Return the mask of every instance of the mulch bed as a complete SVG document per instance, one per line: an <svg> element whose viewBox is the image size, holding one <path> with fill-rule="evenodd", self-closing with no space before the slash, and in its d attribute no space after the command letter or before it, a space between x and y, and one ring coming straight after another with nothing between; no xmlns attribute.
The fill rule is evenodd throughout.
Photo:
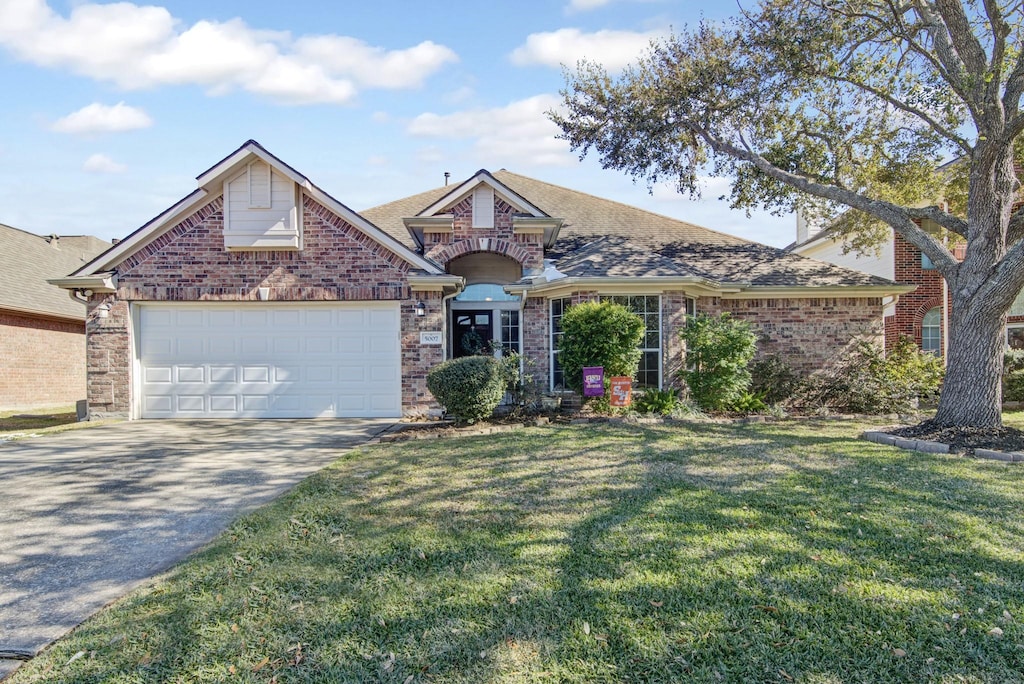
<svg viewBox="0 0 1024 684"><path fill-rule="evenodd" d="M901 437L926 440L948 444L952 453L972 453L977 448L988 449L1005 452L1024 452L1024 431L1014 428L1005 427L997 428L979 428L937 425L932 421L925 421L917 425L887 430L889 434Z"/></svg>

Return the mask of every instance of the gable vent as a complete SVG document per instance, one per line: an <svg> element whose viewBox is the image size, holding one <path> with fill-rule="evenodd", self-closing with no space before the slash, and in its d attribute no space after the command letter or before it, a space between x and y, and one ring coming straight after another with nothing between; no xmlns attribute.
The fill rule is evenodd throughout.
<svg viewBox="0 0 1024 684"><path fill-rule="evenodd" d="M494 193L493 188L485 185L481 185L476 188L473 193L473 228L494 228Z"/></svg>
<svg viewBox="0 0 1024 684"><path fill-rule="evenodd" d="M271 172L269 165L260 159L251 163L248 167L249 208L254 209L270 208L272 204L272 195Z"/></svg>

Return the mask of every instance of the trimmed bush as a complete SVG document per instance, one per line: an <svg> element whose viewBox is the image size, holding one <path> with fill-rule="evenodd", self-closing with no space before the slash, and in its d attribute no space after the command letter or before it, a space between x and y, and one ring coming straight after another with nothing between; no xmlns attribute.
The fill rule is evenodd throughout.
<svg viewBox="0 0 1024 684"><path fill-rule="evenodd" d="M559 358L564 374L566 386L582 395L582 371L584 367L603 366L606 380L613 376L635 377L641 356L639 345L644 333L644 321L622 305L610 302L585 302L569 307L565 312L561 320L563 334L559 345L560 353Z"/></svg>
<svg viewBox="0 0 1024 684"><path fill-rule="evenodd" d="M728 312L717 316L701 314L689 319L680 334L686 346L686 368L679 373L689 388L691 399L701 408L707 410L731 410L745 395L752 379L747 367L756 352L756 336L749 322L733 318Z"/></svg>
<svg viewBox="0 0 1024 684"><path fill-rule="evenodd" d="M506 389L507 377L500 362L492 357L478 356L467 356L443 362L430 370L427 376L427 387L449 415L461 422L473 422L491 416L503 397Z"/></svg>

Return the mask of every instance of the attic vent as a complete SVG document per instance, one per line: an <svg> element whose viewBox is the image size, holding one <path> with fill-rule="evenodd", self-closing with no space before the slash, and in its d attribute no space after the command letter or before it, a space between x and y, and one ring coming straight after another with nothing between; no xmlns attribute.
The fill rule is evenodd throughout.
<svg viewBox="0 0 1024 684"><path fill-rule="evenodd" d="M271 189L271 174L269 165L260 160L251 163L248 167L249 208L254 209L270 208L272 200Z"/></svg>
<svg viewBox="0 0 1024 684"><path fill-rule="evenodd" d="M473 228L494 228L494 193L493 188L485 185L481 185L476 188L473 193Z"/></svg>

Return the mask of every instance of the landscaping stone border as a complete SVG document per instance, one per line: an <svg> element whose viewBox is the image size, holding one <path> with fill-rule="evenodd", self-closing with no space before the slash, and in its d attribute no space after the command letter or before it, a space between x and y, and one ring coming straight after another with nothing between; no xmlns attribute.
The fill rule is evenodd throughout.
<svg viewBox="0 0 1024 684"><path fill-rule="evenodd" d="M886 445L908 450L914 450L929 453L950 454L949 445L944 443L925 440L908 439L879 431L866 431L861 434L860 438L864 440L879 444ZM996 460L1009 463L1024 462L1024 453L1014 452L1004 452L987 449L976 448L973 455L977 458Z"/></svg>

